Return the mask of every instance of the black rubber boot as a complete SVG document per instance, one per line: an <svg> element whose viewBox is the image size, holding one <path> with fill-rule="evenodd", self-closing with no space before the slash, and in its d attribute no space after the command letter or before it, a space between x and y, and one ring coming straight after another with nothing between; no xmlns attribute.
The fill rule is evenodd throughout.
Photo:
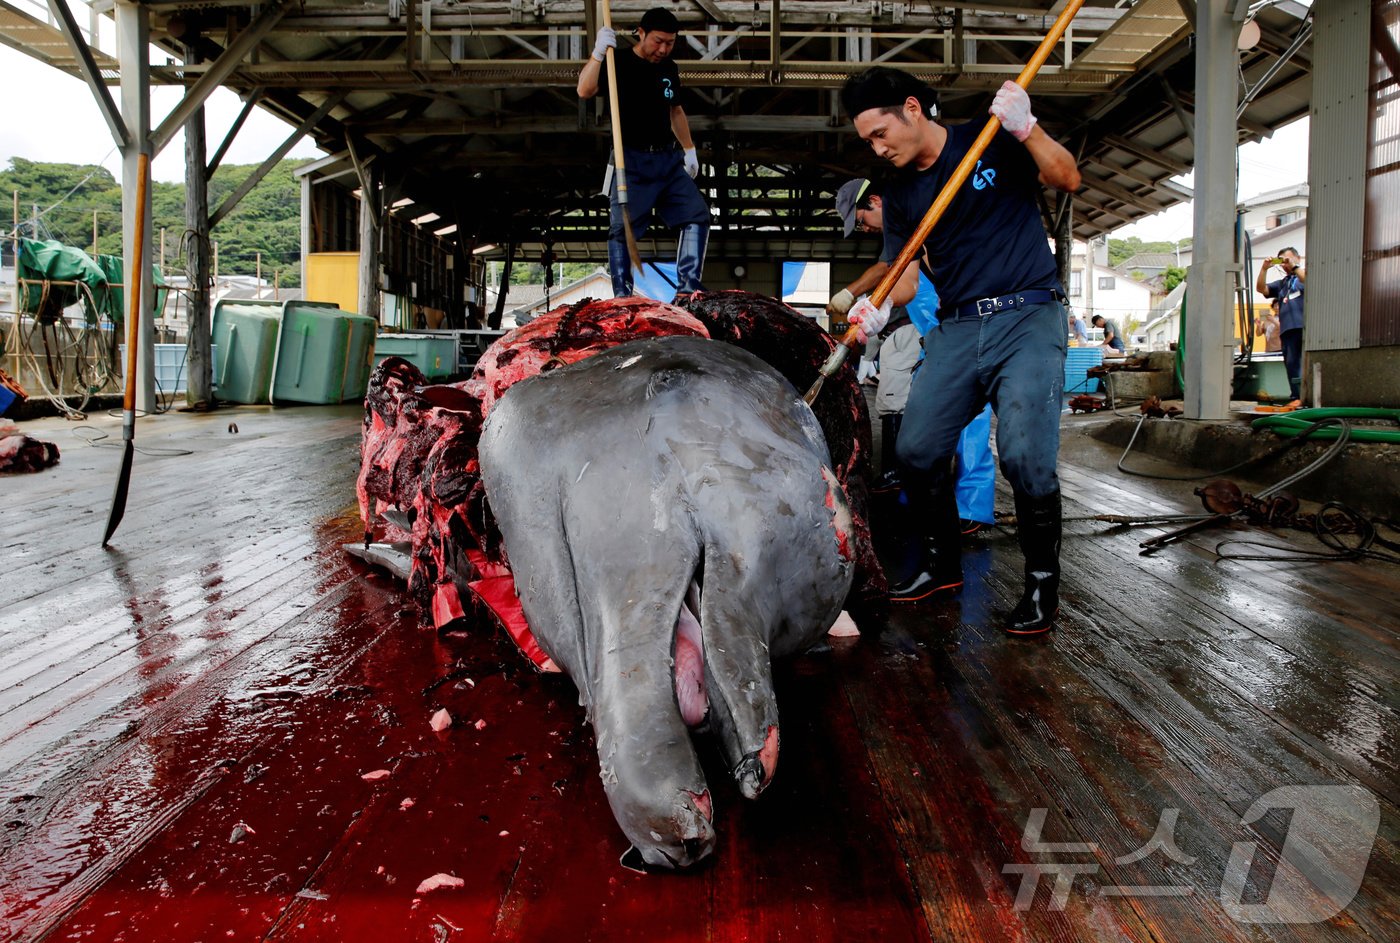
<svg viewBox="0 0 1400 943"><path fill-rule="evenodd" d="M1019 541L1025 560L1025 587L1020 602L1008 616L1005 628L1009 634L1022 636L1043 634L1051 628L1058 609L1058 586L1060 574L1059 556L1061 536L1061 494L1057 491L1044 497L1034 498L1017 494L1015 500Z"/></svg>
<svg viewBox="0 0 1400 943"><path fill-rule="evenodd" d="M880 417L881 421L881 474L871 486L871 493L879 494L900 490L902 481L896 457L895 445L903 414L885 414Z"/></svg>
<svg viewBox="0 0 1400 943"><path fill-rule="evenodd" d="M963 581L961 562L961 534L956 502L951 488L935 494L922 487L906 488L910 503L911 520L927 522L927 538L918 538L923 545L922 564L912 576L890 588L890 599L899 602L913 602L930 598L936 595L951 595L961 588Z"/></svg>

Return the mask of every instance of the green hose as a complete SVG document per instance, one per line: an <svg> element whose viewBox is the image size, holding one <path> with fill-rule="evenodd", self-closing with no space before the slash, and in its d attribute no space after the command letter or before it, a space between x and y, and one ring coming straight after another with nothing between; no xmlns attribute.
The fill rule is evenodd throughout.
<svg viewBox="0 0 1400 943"><path fill-rule="evenodd" d="M1358 408L1312 408L1265 416L1251 422L1251 428L1270 431L1285 437L1293 437L1319 420L1335 418L1346 419L1372 419L1387 420L1400 424L1400 409ZM1367 427L1351 426L1350 439L1357 442L1400 444L1400 429L1392 430ZM1333 426L1316 430L1309 438L1320 440L1336 439L1340 430Z"/></svg>

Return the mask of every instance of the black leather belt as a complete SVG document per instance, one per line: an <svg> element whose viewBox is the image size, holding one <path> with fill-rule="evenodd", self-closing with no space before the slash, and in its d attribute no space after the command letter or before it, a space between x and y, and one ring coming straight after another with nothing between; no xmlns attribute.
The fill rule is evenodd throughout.
<svg viewBox="0 0 1400 943"><path fill-rule="evenodd" d="M983 317L1031 305L1057 301L1060 297L1059 292L1052 290L1036 289L1022 291L999 296L983 298L964 302L953 308L951 316L956 319Z"/></svg>
<svg viewBox="0 0 1400 943"><path fill-rule="evenodd" d="M636 146L624 144L624 150L630 150L649 153L658 153L667 152L678 148L678 142L672 142L664 144L657 144Z"/></svg>

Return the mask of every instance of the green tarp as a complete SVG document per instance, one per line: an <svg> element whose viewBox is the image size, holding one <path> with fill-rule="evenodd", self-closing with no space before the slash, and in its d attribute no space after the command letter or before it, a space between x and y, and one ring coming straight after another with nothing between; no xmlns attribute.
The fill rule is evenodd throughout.
<svg viewBox="0 0 1400 943"><path fill-rule="evenodd" d="M87 322L94 324L104 320L120 325L124 322L124 290L120 286L124 280L122 258L100 254L95 260L84 251L52 240L46 241L21 239L18 277L48 284L21 284L19 293L21 310L44 317L57 317L65 306L81 302ZM156 318L162 312L168 292L158 266L152 266L153 282L157 288L150 312ZM89 291L84 291L74 285L58 285L53 282L82 282Z"/></svg>

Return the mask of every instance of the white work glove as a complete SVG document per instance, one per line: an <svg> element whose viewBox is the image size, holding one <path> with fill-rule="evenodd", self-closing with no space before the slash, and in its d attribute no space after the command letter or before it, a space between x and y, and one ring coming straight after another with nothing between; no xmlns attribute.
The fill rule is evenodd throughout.
<svg viewBox="0 0 1400 943"><path fill-rule="evenodd" d="M891 317L893 305L888 298L878 309L867 296L862 295L849 310L847 320L859 328L857 337L861 343L865 343L870 336L877 335L888 323Z"/></svg>
<svg viewBox="0 0 1400 943"><path fill-rule="evenodd" d="M692 179L696 178L699 172L700 168L696 147L684 148L683 156L684 167L687 173Z"/></svg>
<svg viewBox="0 0 1400 943"><path fill-rule="evenodd" d="M607 49L616 47L616 35L613 27L603 26L598 29L595 45L591 54L592 58L600 62L605 61Z"/></svg>
<svg viewBox="0 0 1400 943"><path fill-rule="evenodd" d="M826 307L826 311L828 315L846 315L851 308L855 301L855 298L848 289L842 289L830 299Z"/></svg>
<svg viewBox="0 0 1400 943"><path fill-rule="evenodd" d="M1031 113L1031 105L1028 93L1013 81L1006 81L997 92L988 112L999 119L1003 127L1019 141L1023 143L1031 133L1038 119Z"/></svg>

